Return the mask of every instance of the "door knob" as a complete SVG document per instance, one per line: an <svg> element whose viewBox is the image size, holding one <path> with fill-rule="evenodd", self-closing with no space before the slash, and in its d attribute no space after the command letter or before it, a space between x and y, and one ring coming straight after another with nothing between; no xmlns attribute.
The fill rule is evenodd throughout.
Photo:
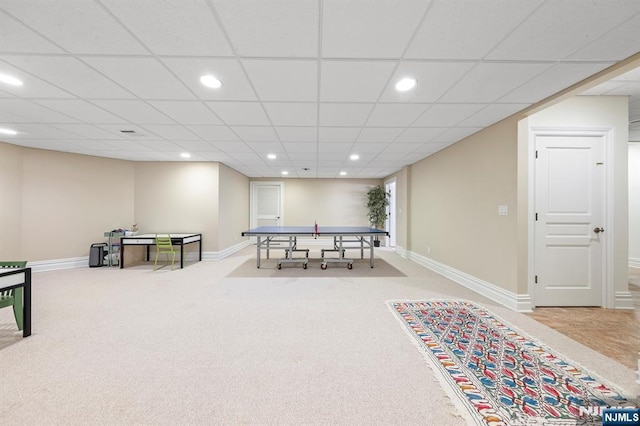
<svg viewBox="0 0 640 426"><path fill-rule="evenodd" d="M604 228L596 227L593 231L597 234L601 232L604 232L605 231Z"/></svg>

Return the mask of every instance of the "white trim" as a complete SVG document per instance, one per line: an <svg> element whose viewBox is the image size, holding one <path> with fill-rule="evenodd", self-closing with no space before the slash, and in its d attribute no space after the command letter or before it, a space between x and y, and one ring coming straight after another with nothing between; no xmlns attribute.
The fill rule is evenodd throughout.
<svg viewBox="0 0 640 426"><path fill-rule="evenodd" d="M633 296L631 292L627 291L616 291L614 297L614 302L613 309L622 309L635 310L634 305Z"/></svg>
<svg viewBox="0 0 640 426"><path fill-rule="evenodd" d="M221 260L251 245L251 241L248 239L239 243L227 248L217 252L203 252L202 256L202 260Z"/></svg>
<svg viewBox="0 0 640 426"><path fill-rule="evenodd" d="M88 267L89 256L80 257L57 259L37 261L28 261L27 266L31 268L33 272L42 272L55 270L79 268L82 267Z"/></svg>
<svg viewBox="0 0 640 426"><path fill-rule="evenodd" d="M412 252L409 252L408 258L413 261L455 282L513 310L519 312L532 312L532 301L530 295L526 294L515 294L496 285L482 280L444 264L438 262L434 260Z"/></svg>
<svg viewBox="0 0 640 426"><path fill-rule="evenodd" d="M279 186L280 190L280 200L278 224L280 227L284 222L284 181L250 181L250 220L251 228L257 227L257 220L256 215L257 204L255 198L255 193L256 187L263 186ZM251 239L255 241L255 237Z"/></svg>
<svg viewBox="0 0 640 426"><path fill-rule="evenodd" d="M640 268L640 258L632 258L630 257L628 261L628 266L631 267L636 268Z"/></svg>
<svg viewBox="0 0 640 426"><path fill-rule="evenodd" d="M529 157L528 184L528 287L531 307L535 307L535 290L534 286L535 268L535 237L534 233L535 221L535 170L536 166L535 159L535 138L540 135L545 136L600 136L604 138L604 161L606 169L604 180L604 193L603 224L609 231L603 247L602 284L602 298L601 307L606 308L614 308L616 304L616 296L614 292L614 216L614 196L615 192L614 183L614 168L611 163L615 158L615 140L614 129L610 127L528 127L528 153Z"/></svg>

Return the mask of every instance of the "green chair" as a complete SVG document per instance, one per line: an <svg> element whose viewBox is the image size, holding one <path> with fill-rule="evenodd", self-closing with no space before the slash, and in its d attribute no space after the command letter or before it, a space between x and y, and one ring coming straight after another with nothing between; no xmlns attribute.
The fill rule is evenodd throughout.
<svg viewBox="0 0 640 426"><path fill-rule="evenodd" d="M14 315L19 330L23 330L23 305L22 288L16 288L14 289L0 291L0 308L13 306ZM22 268L26 267L27 261L0 261L0 269L13 268Z"/></svg>
<svg viewBox="0 0 640 426"><path fill-rule="evenodd" d="M171 264L171 270L174 270L174 266L176 253L171 240L170 235L162 235L156 234L156 254L154 266L154 271L163 267L167 265L164 265L159 268L157 266L159 254L166 254L168 264L170 254L172 256L170 266Z"/></svg>

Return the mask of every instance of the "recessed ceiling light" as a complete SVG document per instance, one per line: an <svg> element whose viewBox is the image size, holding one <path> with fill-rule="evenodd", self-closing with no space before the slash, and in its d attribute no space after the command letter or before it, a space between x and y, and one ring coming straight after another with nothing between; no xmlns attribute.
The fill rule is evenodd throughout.
<svg viewBox="0 0 640 426"><path fill-rule="evenodd" d="M0 73L0 82L15 86L22 86L23 82L20 80L14 77L4 74Z"/></svg>
<svg viewBox="0 0 640 426"><path fill-rule="evenodd" d="M179 155L183 158L190 158L191 156L191 154L186 152L184 152Z"/></svg>
<svg viewBox="0 0 640 426"><path fill-rule="evenodd" d="M395 86L396 90L401 91L407 91L413 88L417 84L417 80L414 78L404 78L397 82Z"/></svg>
<svg viewBox="0 0 640 426"><path fill-rule="evenodd" d="M200 77L200 79L201 83L207 87L216 89L222 87L222 82L218 79L212 75L204 75Z"/></svg>
<svg viewBox="0 0 640 426"><path fill-rule="evenodd" d="M284 175L288 175L289 174L288 171L282 171L281 174Z"/></svg>
<svg viewBox="0 0 640 426"><path fill-rule="evenodd" d="M352 154L350 157L351 160L357 160L359 159L359 155L357 154Z"/></svg>
<svg viewBox="0 0 640 426"><path fill-rule="evenodd" d="M267 158L272 160L277 158L278 157L274 154L269 154L268 153Z"/></svg>
<svg viewBox="0 0 640 426"><path fill-rule="evenodd" d="M342 171L341 170L340 175L343 176L347 175L347 172L346 171Z"/></svg>
<svg viewBox="0 0 640 426"><path fill-rule="evenodd" d="M16 135L17 133L16 131L9 129L4 128L0 128L0 133L8 135Z"/></svg>

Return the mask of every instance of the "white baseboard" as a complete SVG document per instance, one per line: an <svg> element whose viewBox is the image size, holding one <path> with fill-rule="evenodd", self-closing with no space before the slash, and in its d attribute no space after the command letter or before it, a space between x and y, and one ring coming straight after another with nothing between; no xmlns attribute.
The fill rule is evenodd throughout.
<svg viewBox="0 0 640 426"><path fill-rule="evenodd" d="M407 258L455 282L480 294L515 311L522 312L532 312L531 296L527 294L516 294L501 288L498 286L475 277L444 264L438 262L434 260L412 252L408 252L401 248L396 246L396 251L403 257Z"/></svg>
<svg viewBox="0 0 640 426"><path fill-rule="evenodd" d="M630 257L628 261L628 265L629 267L640 268L640 259L638 258L632 258Z"/></svg>
<svg viewBox="0 0 640 426"><path fill-rule="evenodd" d="M247 239L239 243L227 248L217 252L203 252L202 257L203 260L220 260L225 258L245 248L246 247L251 245L251 241Z"/></svg>
<svg viewBox="0 0 640 426"><path fill-rule="evenodd" d="M634 305L632 293L628 291L616 291L614 295L614 309L624 309L635 310Z"/></svg>

